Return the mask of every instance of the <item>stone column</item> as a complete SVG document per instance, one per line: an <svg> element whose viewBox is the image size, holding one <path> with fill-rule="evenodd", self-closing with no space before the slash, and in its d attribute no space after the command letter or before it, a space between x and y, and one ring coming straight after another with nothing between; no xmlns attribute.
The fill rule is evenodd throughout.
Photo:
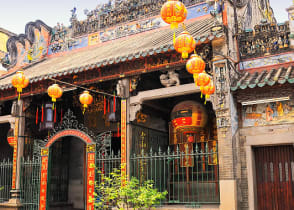
<svg viewBox="0 0 294 210"><path fill-rule="evenodd" d="M294 3L293 1L293 5L292 5L288 8L286 10L288 13L289 22L290 30L290 47L293 48L294 48Z"/></svg>
<svg viewBox="0 0 294 210"><path fill-rule="evenodd" d="M17 142L17 146L16 167L16 174L15 178L16 188L11 190L11 199L6 203L0 204L0 209L3 210L16 210L21 209L22 205L20 201L20 184L21 160L22 156L23 158L24 144L24 137L25 121L25 117L23 111L23 102L24 101L20 100L17 103L17 108L15 113L12 113L12 116L15 117L15 123L11 123L11 124L15 124L14 127L15 137Z"/></svg>
<svg viewBox="0 0 294 210"><path fill-rule="evenodd" d="M212 99L213 104L216 114L218 137L219 170L220 192L220 210L237 210L237 184L235 175L234 156L234 150L233 137L236 131L236 126L233 119L234 117L231 115L236 115L236 112L234 108L234 102L230 92L229 72L226 60L214 60L214 79L216 87L216 93Z"/></svg>

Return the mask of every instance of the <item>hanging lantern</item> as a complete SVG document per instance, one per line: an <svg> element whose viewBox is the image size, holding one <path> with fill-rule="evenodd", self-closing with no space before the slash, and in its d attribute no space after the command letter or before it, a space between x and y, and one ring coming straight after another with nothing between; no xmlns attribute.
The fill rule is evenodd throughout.
<svg viewBox="0 0 294 210"><path fill-rule="evenodd" d="M211 95L215 92L215 87L212 81L207 85L205 86L201 86L200 89L201 93L201 97L202 99L202 94L206 95L205 96L205 103L206 105L206 101L210 96Z"/></svg>
<svg viewBox="0 0 294 210"><path fill-rule="evenodd" d="M53 105L52 109L54 109L54 104L56 101L56 99L61 97L63 93L63 91L61 87L57 84L54 84L50 86L49 87L47 90L48 94L52 99Z"/></svg>
<svg viewBox="0 0 294 210"><path fill-rule="evenodd" d="M93 102L93 98L89 93L89 91L85 91L80 95L79 99L84 108L83 112L83 114L88 106L89 105Z"/></svg>
<svg viewBox="0 0 294 210"><path fill-rule="evenodd" d="M187 57L188 59L188 54L192 52L195 48L196 44L196 42L192 36L186 31L183 31L174 41L174 47L177 52L182 53L182 58L186 59Z"/></svg>
<svg viewBox="0 0 294 210"><path fill-rule="evenodd" d="M200 90L202 93L203 94L207 96L207 98L215 92L215 87L212 81L207 85L206 86L202 86L201 85Z"/></svg>
<svg viewBox="0 0 294 210"><path fill-rule="evenodd" d="M162 6L161 11L161 17L166 23L171 24L171 29L174 29L178 27L178 24L182 22L186 19L187 15L187 10L184 4L181 2L177 0L169 0Z"/></svg>
<svg viewBox="0 0 294 210"><path fill-rule="evenodd" d="M29 81L25 76L23 72L24 71L17 71L15 75L12 77L12 81L11 81L13 86L16 88L17 88L17 92L19 93L18 99L20 99L20 95L22 91L22 89L28 86L29 82Z"/></svg>
<svg viewBox="0 0 294 210"><path fill-rule="evenodd" d="M209 84L211 80L210 76L208 74L204 73L199 73L201 74L198 74L197 80L196 82L197 86L205 86Z"/></svg>
<svg viewBox="0 0 294 210"><path fill-rule="evenodd" d="M187 71L191 74L197 74L202 73L205 69L205 63L202 58L198 55L196 54L192 54L190 58L187 62L186 67Z"/></svg>

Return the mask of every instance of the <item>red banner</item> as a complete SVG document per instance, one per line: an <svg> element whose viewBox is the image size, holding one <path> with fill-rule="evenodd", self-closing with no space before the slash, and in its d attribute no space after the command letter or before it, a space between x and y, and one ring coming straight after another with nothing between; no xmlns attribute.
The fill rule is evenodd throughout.
<svg viewBox="0 0 294 210"><path fill-rule="evenodd" d="M12 171L13 169L12 176L12 189L16 189L16 176L17 160L17 153L18 147L17 143L19 124L19 118L16 118L14 132L14 145L13 149L14 147L13 154L13 166Z"/></svg>
<svg viewBox="0 0 294 210"><path fill-rule="evenodd" d="M94 199L95 175L95 153L87 153L87 205L86 210L94 210Z"/></svg>
<svg viewBox="0 0 294 210"><path fill-rule="evenodd" d="M49 149L42 149L42 157L41 174L40 192L40 205L39 210L46 210L47 193L47 189L48 173L48 155Z"/></svg>
<svg viewBox="0 0 294 210"><path fill-rule="evenodd" d="M126 177L126 154L127 156L126 151L126 115L127 117L126 112L127 112L126 107L126 101L127 100L123 99L121 101L121 173L122 177Z"/></svg>

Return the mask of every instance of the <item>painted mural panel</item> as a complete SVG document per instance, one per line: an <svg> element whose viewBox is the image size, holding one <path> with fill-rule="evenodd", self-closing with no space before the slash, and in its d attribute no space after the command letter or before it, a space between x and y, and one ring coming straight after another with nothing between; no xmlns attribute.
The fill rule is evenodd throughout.
<svg viewBox="0 0 294 210"><path fill-rule="evenodd" d="M277 124L294 123L294 101L278 101L280 102L275 102L243 106L242 114L243 120L243 127L257 126L272 125Z"/></svg>
<svg viewBox="0 0 294 210"><path fill-rule="evenodd" d="M289 53L285 54L282 54L268 57L264 57L259 59L245 61L240 64L240 70L244 70L247 69L256 68L273 65L283 63L290 62L294 61L294 53Z"/></svg>

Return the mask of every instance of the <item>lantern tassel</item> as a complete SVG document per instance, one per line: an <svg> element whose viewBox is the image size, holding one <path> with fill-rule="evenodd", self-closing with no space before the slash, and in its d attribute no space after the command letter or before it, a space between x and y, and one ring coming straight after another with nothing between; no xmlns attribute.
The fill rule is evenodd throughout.
<svg viewBox="0 0 294 210"><path fill-rule="evenodd" d="M106 99L104 95L104 115L106 115Z"/></svg>
<svg viewBox="0 0 294 210"><path fill-rule="evenodd" d="M18 92L18 102L20 99L20 92Z"/></svg>
<svg viewBox="0 0 294 210"><path fill-rule="evenodd" d="M61 114L60 119L60 123L62 123L63 117L63 109L61 107Z"/></svg>
<svg viewBox="0 0 294 210"><path fill-rule="evenodd" d="M55 107L54 112L54 123L56 123L56 112L57 112Z"/></svg>
<svg viewBox="0 0 294 210"><path fill-rule="evenodd" d="M53 102L52 110L54 110L55 106L55 103Z"/></svg>
<svg viewBox="0 0 294 210"><path fill-rule="evenodd" d="M116 97L114 92L113 101L113 111L115 114L116 110Z"/></svg>
<svg viewBox="0 0 294 210"><path fill-rule="evenodd" d="M42 104L42 109L41 122L45 121L44 120L44 106Z"/></svg>
<svg viewBox="0 0 294 210"><path fill-rule="evenodd" d="M107 102L108 104L107 109L107 113L110 113L110 100L108 98Z"/></svg>
<svg viewBox="0 0 294 210"><path fill-rule="evenodd" d="M39 111L37 106L36 115L36 126L38 123L38 113Z"/></svg>
<svg viewBox="0 0 294 210"><path fill-rule="evenodd" d="M203 97L203 93L201 91L201 100Z"/></svg>

